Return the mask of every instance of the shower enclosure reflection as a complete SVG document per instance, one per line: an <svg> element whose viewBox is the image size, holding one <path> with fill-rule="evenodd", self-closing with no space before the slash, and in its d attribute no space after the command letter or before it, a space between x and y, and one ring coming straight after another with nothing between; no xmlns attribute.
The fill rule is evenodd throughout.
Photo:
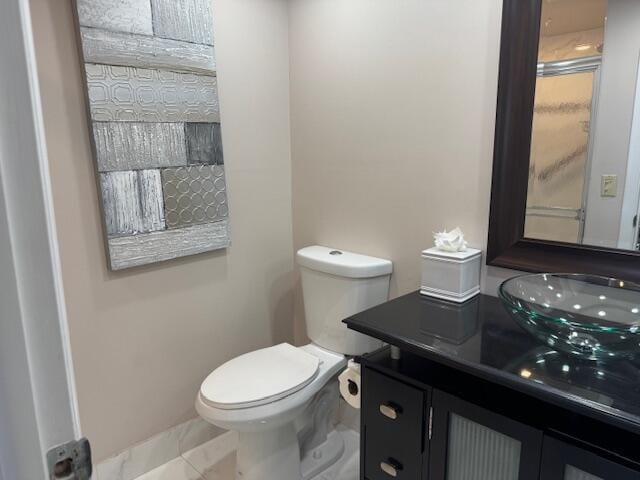
<svg viewBox="0 0 640 480"><path fill-rule="evenodd" d="M623 0L545 0L543 4L532 132L524 237L535 239L627 249L638 249L638 213L640 194L640 135L638 97L638 64L640 46L640 3Z"/></svg>
<svg viewBox="0 0 640 480"><path fill-rule="evenodd" d="M598 88L600 57L589 57L585 59L546 62L539 65L535 100L528 188L527 216L525 233L528 237L577 243L583 243L588 186L586 182L589 172L591 153L591 127L594 123L596 110L593 99L598 98Z"/></svg>

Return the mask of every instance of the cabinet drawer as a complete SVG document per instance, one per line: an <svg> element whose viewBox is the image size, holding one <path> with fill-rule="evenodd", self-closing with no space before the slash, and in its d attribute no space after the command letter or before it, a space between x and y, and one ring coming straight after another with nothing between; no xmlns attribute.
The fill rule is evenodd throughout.
<svg viewBox="0 0 640 480"><path fill-rule="evenodd" d="M425 439L425 392L369 369L363 369L363 406L362 413L365 438L364 459L365 477L369 480L388 480L394 478L401 480L421 480L422 456Z"/></svg>

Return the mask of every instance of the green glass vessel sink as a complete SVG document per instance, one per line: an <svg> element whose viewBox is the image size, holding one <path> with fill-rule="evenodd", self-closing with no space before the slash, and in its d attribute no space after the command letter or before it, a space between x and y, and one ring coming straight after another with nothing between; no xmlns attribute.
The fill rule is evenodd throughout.
<svg viewBox="0 0 640 480"><path fill-rule="evenodd" d="M628 357L640 354L640 284L605 277L577 274L531 274L512 278L500 285L499 294L506 307L516 320L529 332L551 348L592 360Z"/></svg>

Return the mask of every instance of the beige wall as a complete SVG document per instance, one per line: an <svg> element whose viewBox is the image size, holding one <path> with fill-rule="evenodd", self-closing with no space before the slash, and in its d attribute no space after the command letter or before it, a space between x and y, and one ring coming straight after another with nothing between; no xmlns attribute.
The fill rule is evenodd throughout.
<svg viewBox="0 0 640 480"><path fill-rule="evenodd" d="M630 145L635 143L632 132L633 115L638 93L636 89L638 84L638 54L640 47L640 30L637 26L640 15L640 3L633 0L609 0L608 5L598 102L594 130L593 156L588 189L584 244L633 249L636 242L633 233L633 218L637 213L638 203L637 168L630 168L635 173L629 184L625 184L629 162L638 162L638 158L630 158ZM618 192L616 197L601 197L601 176L610 174L617 175ZM622 221L632 235L626 235L622 244L618 243Z"/></svg>
<svg viewBox="0 0 640 480"><path fill-rule="evenodd" d="M288 338L292 331L292 245L287 16L287 4L282 0L216 0L217 49L224 142L230 195L233 245L227 250L115 274L108 271L104 250L77 50L70 1L31 0L56 213L83 432L92 440L96 461L194 416L193 402L201 381L212 369L235 355Z"/></svg>
<svg viewBox="0 0 640 480"><path fill-rule="evenodd" d="M486 243L498 61L501 0L290 0L288 12L285 0L216 0L217 40L224 139L230 193L233 246L228 250L116 274L107 271L76 47L69 1L32 0L62 259L83 430L93 440L97 461L195 415L192 404L201 379L224 360L257 347L288 339L292 334L293 248L318 243L393 259L392 296L416 289L419 281L419 251L431 244L432 232L461 225L475 247ZM491 291L506 272L484 270L484 291ZM305 341L301 322L297 324L297 341ZM291 142L289 126L289 97L291 101ZM295 302L301 315L299 290Z"/></svg>
<svg viewBox="0 0 640 480"><path fill-rule="evenodd" d="M294 247L317 243L393 259L392 296L415 290L419 286L420 251L432 244L432 232L461 225L472 245L482 246L486 243L498 67L501 0L292 0L290 11L291 98L292 135ZM501 272L488 272L485 289L492 291ZM303 329L298 325L298 341L304 341ZM296 303L299 317L302 305L298 293Z"/></svg>

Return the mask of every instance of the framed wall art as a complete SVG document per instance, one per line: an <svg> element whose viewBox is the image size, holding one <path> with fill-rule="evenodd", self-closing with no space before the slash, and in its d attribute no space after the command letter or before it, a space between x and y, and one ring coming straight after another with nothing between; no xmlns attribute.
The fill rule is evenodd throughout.
<svg viewBox="0 0 640 480"><path fill-rule="evenodd" d="M107 247L111 268L118 270L227 247L230 243L229 214L221 131L214 41L213 0L76 0L78 25L81 42L92 139L104 220Z"/></svg>

